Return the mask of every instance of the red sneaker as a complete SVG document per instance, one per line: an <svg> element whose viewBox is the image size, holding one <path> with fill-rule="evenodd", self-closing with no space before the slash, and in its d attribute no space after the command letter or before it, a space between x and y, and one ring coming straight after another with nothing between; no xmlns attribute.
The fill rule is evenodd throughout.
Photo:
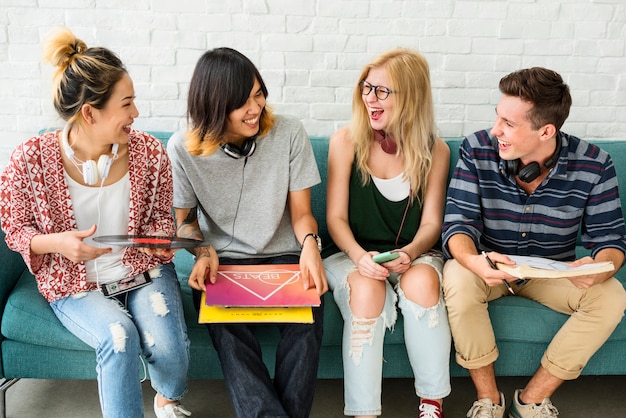
<svg viewBox="0 0 626 418"><path fill-rule="evenodd" d="M419 407L420 415L419 413L419 418L444 418L444 414L443 411L438 403L434 401L426 399L423 399Z"/></svg>

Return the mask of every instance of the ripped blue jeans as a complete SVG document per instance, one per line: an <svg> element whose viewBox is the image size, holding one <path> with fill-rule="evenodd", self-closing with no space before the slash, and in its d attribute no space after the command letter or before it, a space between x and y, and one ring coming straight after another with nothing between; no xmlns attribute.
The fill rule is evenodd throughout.
<svg viewBox="0 0 626 418"><path fill-rule="evenodd" d="M117 298L107 298L99 291L82 292L50 303L54 313L68 330L96 350L99 395L103 418L144 418L141 382L145 374L140 354L145 355L152 386L160 395L172 400L181 399L187 390L187 373L189 362L189 343L183 312L180 289L173 263L156 266L149 273L154 281L149 285L121 295Z"/></svg>
<svg viewBox="0 0 626 418"><path fill-rule="evenodd" d="M344 319L344 325L342 349L343 355L345 403L344 414L349 416L362 415L378 415L382 414L381 397L383 357L385 328L392 330L397 318L397 304L404 316L404 335L406 347L415 378L415 392L420 398L437 399L447 396L451 392L449 370L451 337L443 295L441 291L438 303L431 307L422 307L407 299L399 285L402 276L392 273L385 285L386 292L384 305L381 314L376 318L358 318L353 316L350 307L350 290L347 278L357 268L344 253L337 253L323 260L329 286ZM441 274L443 266L443 257L437 253L428 253L414 260L413 264L423 263L432 266L437 272L441 285Z"/></svg>

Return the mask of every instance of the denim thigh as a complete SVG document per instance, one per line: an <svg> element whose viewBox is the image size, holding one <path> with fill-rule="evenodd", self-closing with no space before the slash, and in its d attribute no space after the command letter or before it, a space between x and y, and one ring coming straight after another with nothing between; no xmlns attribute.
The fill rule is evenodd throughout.
<svg viewBox="0 0 626 418"><path fill-rule="evenodd" d="M116 298L107 298L100 291L82 292L51 303L52 310L67 329L96 350L99 391L102 410L105 417L143 417L143 403L141 389L141 353L146 356L152 384L159 393L170 399L180 399L187 390L188 349L189 345L182 309L180 287L172 263L156 267L149 272L154 281L148 286L123 294Z"/></svg>
<svg viewBox="0 0 626 418"><path fill-rule="evenodd" d="M154 281L150 285L125 294L125 303L137 327L142 343L143 353L147 362L152 387L160 394L169 400L180 400L187 391L187 375L189 363L189 342L184 315L180 286L173 263L167 263L149 271Z"/></svg>
<svg viewBox="0 0 626 418"><path fill-rule="evenodd" d="M141 362L140 357L141 351L139 334L135 325L122 304L116 299L106 298L101 292L97 291L83 292L52 302L51 306L55 314L66 328L96 351L98 389L103 418L143 418L143 413L140 367Z"/></svg>
<svg viewBox="0 0 626 418"><path fill-rule="evenodd" d="M335 300L343 316L344 326L342 347L344 371L345 406L344 413L348 415L380 415L382 411L381 398L381 390L383 355L385 328L392 329L397 319L397 304L404 316L404 326L405 342L415 377L416 394L420 397L436 399L446 396L450 393L449 362L451 339L442 291L437 305L430 307L422 307L407 299L399 285L402 275L392 274L385 283L385 302L380 317L371 319L353 317L350 307L350 290L347 278L357 267L344 253L337 253L324 260L327 278ZM435 269L441 281L443 258L439 252L433 251L416 258L412 264L426 264Z"/></svg>
<svg viewBox="0 0 626 418"><path fill-rule="evenodd" d="M344 321L342 345L342 355L344 371L344 394L345 399L344 414L352 416L359 415L380 415L382 411L381 397L382 393L382 377L383 351L385 328L392 328L397 320L397 311L396 307L397 297L389 280L385 284L385 300L381 315L377 318L370 319L353 317L350 307L350 288L347 278L349 274L356 270L354 263L343 253L337 253L325 259L324 264L329 285L336 303L342 315Z"/></svg>

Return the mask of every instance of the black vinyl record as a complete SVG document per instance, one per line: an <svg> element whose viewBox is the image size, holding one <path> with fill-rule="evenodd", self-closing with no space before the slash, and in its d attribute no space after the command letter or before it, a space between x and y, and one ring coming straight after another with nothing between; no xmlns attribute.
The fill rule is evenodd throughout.
<svg viewBox="0 0 626 418"><path fill-rule="evenodd" d="M206 245L204 241L186 238L175 237L154 235L107 235L105 236L98 236L93 238L94 241L102 244L129 247L156 248L193 248Z"/></svg>

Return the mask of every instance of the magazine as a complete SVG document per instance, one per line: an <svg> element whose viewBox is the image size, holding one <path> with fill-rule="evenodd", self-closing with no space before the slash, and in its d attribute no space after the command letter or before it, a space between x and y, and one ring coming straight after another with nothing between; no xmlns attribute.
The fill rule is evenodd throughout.
<svg viewBox="0 0 626 418"><path fill-rule="evenodd" d="M220 265L218 270L216 284L211 284L207 280L200 305L199 323L246 323L250 322L271 323L313 323L312 306L320 306L322 300L314 287L305 290L302 281L299 264L266 264L264 265Z"/></svg>
<svg viewBox="0 0 626 418"><path fill-rule="evenodd" d="M206 304L210 306L249 307L260 307L320 306L321 300L314 286L305 291L302 281L299 264L265 264L263 265L220 265L218 270L216 284L206 283Z"/></svg>
<svg viewBox="0 0 626 418"><path fill-rule="evenodd" d="M314 323L313 319L312 308L308 306L288 307L237 307L207 306L205 299L206 293L203 291L201 302L198 322L201 323L306 323Z"/></svg>
<svg viewBox="0 0 626 418"><path fill-rule="evenodd" d="M612 262L598 262L584 265L577 267L570 267L569 263L553 260L547 258L526 256L506 255L512 260L516 262L514 266L496 262L497 268L521 279L534 278L565 278L614 271L614 266Z"/></svg>

